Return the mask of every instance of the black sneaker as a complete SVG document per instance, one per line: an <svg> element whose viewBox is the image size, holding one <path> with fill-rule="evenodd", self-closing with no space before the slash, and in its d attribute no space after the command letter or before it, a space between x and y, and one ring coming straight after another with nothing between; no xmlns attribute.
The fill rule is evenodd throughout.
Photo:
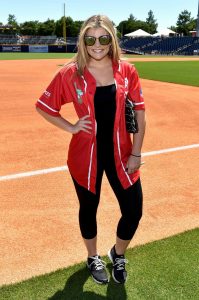
<svg viewBox="0 0 199 300"><path fill-rule="evenodd" d="M97 256L88 257L87 264L89 270L90 270L92 278L94 279L94 281L100 284L105 284L109 282L107 274L105 267L105 262L101 260L100 256L96 255Z"/></svg>
<svg viewBox="0 0 199 300"><path fill-rule="evenodd" d="M127 279L127 273L125 269L125 264L129 262L127 261L129 260L125 259L124 255L117 255L115 250L115 246L110 250L109 250L108 254L109 258L113 264L112 276L115 282L120 283L125 283L125 282Z"/></svg>

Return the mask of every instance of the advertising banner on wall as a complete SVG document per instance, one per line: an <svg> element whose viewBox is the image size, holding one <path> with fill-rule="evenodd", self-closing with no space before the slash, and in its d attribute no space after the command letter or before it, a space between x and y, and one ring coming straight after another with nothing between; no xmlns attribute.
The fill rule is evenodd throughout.
<svg viewBox="0 0 199 300"><path fill-rule="evenodd" d="M2 48L2 52L21 52L21 46L17 46L7 45L3 45Z"/></svg>
<svg viewBox="0 0 199 300"><path fill-rule="evenodd" d="M48 45L29 45L29 52L34 53L48 53Z"/></svg>

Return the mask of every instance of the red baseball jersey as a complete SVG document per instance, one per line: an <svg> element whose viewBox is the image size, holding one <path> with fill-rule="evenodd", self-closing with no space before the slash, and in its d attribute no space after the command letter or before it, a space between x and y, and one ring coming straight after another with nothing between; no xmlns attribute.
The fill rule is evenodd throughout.
<svg viewBox="0 0 199 300"><path fill-rule="evenodd" d="M95 194L95 186L97 170L96 139L97 126L95 118L94 98L96 87L96 81L86 67L82 76L77 75L77 64L71 63L62 68L55 76L50 84L36 103L36 106L52 116L59 117L62 106L67 103L73 102L78 118L80 118L86 115L90 115L90 119L92 123L92 134L81 131L73 135L69 147L67 163L71 174L78 183ZM130 135L126 130L125 115L125 101L127 94L135 105L135 110L144 110L145 106L138 74L134 66L124 61L120 61L117 63L113 63L113 71L116 87L116 110L113 139L115 163L118 177L123 187L127 188L135 182L139 177L140 173L139 169L132 174L128 174L125 170L125 167L132 150L132 143Z"/></svg>

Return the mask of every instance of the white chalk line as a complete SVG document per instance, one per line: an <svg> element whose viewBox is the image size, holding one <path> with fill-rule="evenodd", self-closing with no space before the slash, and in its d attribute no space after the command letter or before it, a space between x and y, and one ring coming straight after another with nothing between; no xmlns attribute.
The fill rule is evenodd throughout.
<svg viewBox="0 0 199 300"><path fill-rule="evenodd" d="M51 168L38 170L20 173L16 174L12 174L4 176L0 176L0 181L3 181L16 179L33 176L40 175L48 174L50 173L64 171L68 171L68 167L66 166L59 166L61 167L57 167ZM170 148L159 150L142 153L142 157L152 156L162 154L178 151L188 150L189 149L198 148L199 146L199 144L191 144L193 145L182 146L180 147Z"/></svg>

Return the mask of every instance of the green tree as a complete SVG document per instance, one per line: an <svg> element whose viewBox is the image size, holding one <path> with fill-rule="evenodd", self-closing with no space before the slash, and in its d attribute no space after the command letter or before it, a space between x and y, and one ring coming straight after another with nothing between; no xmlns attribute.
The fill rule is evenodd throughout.
<svg viewBox="0 0 199 300"><path fill-rule="evenodd" d="M197 19L192 19L192 21L190 21L189 26L188 26L190 30L196 30L197 26Z"/></svg>
<svg viewBox="0 0 199 300"><path fill-rule="evenodd" d="M53 20L48 19L48 20L42 23L38 23L38 32L37 30L38 35L54 35L55 33L55 21Z"/></svg>
<svg viewBox="0 0 199 300"><path fill-rule="evenodd" d="M8 15L7 24L12 26L8 31L7 29L3 32L6 33L15 34L19 29L19 23L18 25L17 20L15 16L15 15L10 14Z"/></svg>
<svg viewBox="0 0 199 300"><path fill-rule="evenodd" d="M125 20L121 21L117 27L117 29L121 34L122 36L128 33L141 29L150 33L155 33L158 25L157 24L155 19L154 18L152 11L151 12L149 15L148 22L143 21L141 20L137 20L131 13L130 15L128 19L129 20Z"/></svg>
<svg viewBox="0 0 199 300"><path fill-rule="evenodd" d="M23 23L20 24L20 33L24 35L38 35L39 21L35 20L37 21L27 21Z"/></svg>
<svg viewBox="0 0 199 300"><path fill-rule="evenodd" d="M189 31L192 30L193 30L194 24L194 20L195 19L191 18L191 12L188 12L188 10L184 10L179 14L178 19L176 25L177 25L177 29L178 33L182 34L186 36L190 34Z"/></svg>
<svg viewBox="0 0 199 300"><path fill-rule="evenodd" d="M55 26L55 34L59 37L63 37L63 29L64 17L60 18L60 19L56 21ZM72 36L73 19L70 17L66 17L66 36Z"/></svg>
<svg viewBox="0 0 199 300"><path fill-rule="evenodd" d="M148 13L148 17L146 18L146 22L148 30L147 31L151 34L153 34L157 32L158 23L156 23L157 20L155 18L152 10L151 9Z"/></svg>
<svg viewBox="0 0 199 300"><path fill-rule="evenodd" d="M83 23L83 21L74 21L71 27L71 37L77 37L79 34L81 26Z"/></svg>
<svg viewBox="0 0 199 300"><path fill-rule="evenodd" d="M8 17L7 22L8 20L7 24L12 25L14 27L18 26L17 20L15 16L16 15L9 14Z"/></svg>
<svg viewBox="0 0 199 300"><path fill-rule="evenodd" d="M121 21L117 27L117 29L121 34L122 36L126 34L136 30L137 28L136 22L138 21L136 19L131 13L128 19L129 20L125 20Z"/></svg>
<svg viewBox="0 0 199 300"><path fill-rule="evenodd" d="M134 14L130 14L128 20L129 21L135 22L136 20L136 18L132 15Z"/></svg>

